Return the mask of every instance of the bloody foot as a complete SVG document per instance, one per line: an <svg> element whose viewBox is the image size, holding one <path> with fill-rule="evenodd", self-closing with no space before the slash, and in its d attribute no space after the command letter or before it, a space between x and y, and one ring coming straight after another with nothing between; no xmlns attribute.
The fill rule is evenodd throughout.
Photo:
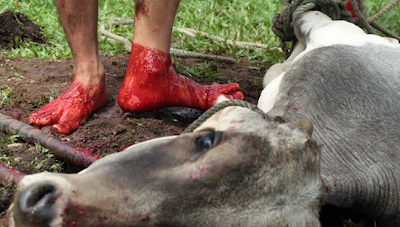
<svg viewBox="0 0 400 227"><path fill-rule="evenodd" d="M211 107L220 95L223 95L229 99L243 99L243 93L239 91L239 85L235 83L231 84L213 85L202 85L176 73L171 63L171 59L169 53L159 50L142 46L134 43L132 47L132 50L125 78L119 91L118 102L122 109L129 112L138 112L155 110L163 107L182 106L200 109L207 109Z"/></svg>
<svg viewBox="0 0 400 227"><path fill-rule="evenodd" d="M40 126L54 125L52 127L56 129L59 133L68 134L75 130L88 116L96 110L107 105L108 101L108 98L106 94L105 82L101 82L97 84L84 86L75 79L73 82L63 94L55 100L30 115L29 121L34 124Z"/></svg>

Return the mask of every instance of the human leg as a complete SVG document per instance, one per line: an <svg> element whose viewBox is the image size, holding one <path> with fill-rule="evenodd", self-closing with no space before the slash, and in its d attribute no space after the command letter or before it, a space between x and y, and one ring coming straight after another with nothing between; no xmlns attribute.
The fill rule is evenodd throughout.
<svg viewBox="0 0 400 227"><path fill-rule="evenodd" d="M108 99L105 88L105 77L104 68L99 59L97 44L98 46L97 32L98 2L95 0L55 0L56 4L62 26L66 35L68 43L71 49L73 56L74 67L72 75L72 83L62 95L58 98L44 107L31 114L30 118L30 122L39 126L53 125L53 127L61 133L68 134L74 130L94 111L104 106L108 103Z"/></svg>
<svg viewBox="0 0 400 227"><path fill-rule="evenodd" d="M201 109L209 109L220 95L224 95L228 98L242 99L243 95L239 90L239 84L207 85L201 85L191 80L176 73L172 66L169 52L173 22L179 4L179 0L136 0L135 27L134 41L126 75L123 83L119 92L118 101L121 108L126 111L133 112L147 111L170 106L183 106Z"/></svg>

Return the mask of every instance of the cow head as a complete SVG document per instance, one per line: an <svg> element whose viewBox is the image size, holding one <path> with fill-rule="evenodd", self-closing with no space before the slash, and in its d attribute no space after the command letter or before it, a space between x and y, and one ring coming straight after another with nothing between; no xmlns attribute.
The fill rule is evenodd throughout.
<svg viewBox="0 0 400 227"><path fill-rule="evenodd" d="M319 151L315 143L310 139L312 128L308 120L282 124L273 122L250 110L240 107L228 107L212 116L192 133L185 133L178 136L155 139L132 146L123 152L111 155L97 161L88 168L77 174L42 173L24 177L18 187L14 202L9 212L11 226L49 226L53 227L70 226L199 226L319 226L317 213L321 188L319 173Z"/></svg>

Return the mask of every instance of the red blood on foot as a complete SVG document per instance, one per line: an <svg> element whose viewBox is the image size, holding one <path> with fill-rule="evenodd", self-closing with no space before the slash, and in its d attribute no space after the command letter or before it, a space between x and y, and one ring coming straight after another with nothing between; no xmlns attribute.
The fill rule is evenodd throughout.
<svg viewBox="0 0 400 227"><path fill-rule="evenodd" d="M223 95L229 99L243 99L243 93L239 91L239 85L235 83L231 84L213 85L202 85L176 73L171 63L171 59L169 53L159 50L142 46L134 43L132 47L132 50L125 78L121 86L118 97L118 103L123 110L130 112L138 112L155 110L163 107L180 106L190 107L200 109L207 109L211 107L220 95Z"/></svg>
<svg viewBox="0 0 400 227"><path fill-rule="evenodd" d="M31 123L40 126L54 125L52 127L62 134L68 134L75 130L88 116L96 110L107 105L108 101L104 82L93 85L84 86L75 80L62 95L52 102L42 108L31 114L29 119Z"/></svg>

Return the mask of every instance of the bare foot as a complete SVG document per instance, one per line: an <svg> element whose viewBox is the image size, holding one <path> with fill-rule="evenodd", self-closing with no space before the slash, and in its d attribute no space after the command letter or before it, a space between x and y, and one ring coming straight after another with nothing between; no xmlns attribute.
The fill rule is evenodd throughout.
<svg viewBox="0 0 400 227"><path fill-rule="evenodd" d="M106 94L105 82L85 86L76 80L73 81L73 82L63 94L55 100L30 115L29 121L34 124L40 126L54 125L52 127L62 134L68 134L75 130L88 116L96 110L107 105L108 101L108 98Z"/></svg>
<svg viewBox="0 0 400 227"><path fill-rule="evenodd" d="M142 46L134 43L132 47L132 53L129 62L125 78L119 91L118 102L122 109L129 112L138 112L155 110L160 108L174 106L182 106L200 109L207 109L211 107L220 95L223 95L229 99L243 99L243 93L239 91L239 85L235 83L231 84L213 85L202 85L176 73L172 66L169 53L159 50Z"/></svg>

